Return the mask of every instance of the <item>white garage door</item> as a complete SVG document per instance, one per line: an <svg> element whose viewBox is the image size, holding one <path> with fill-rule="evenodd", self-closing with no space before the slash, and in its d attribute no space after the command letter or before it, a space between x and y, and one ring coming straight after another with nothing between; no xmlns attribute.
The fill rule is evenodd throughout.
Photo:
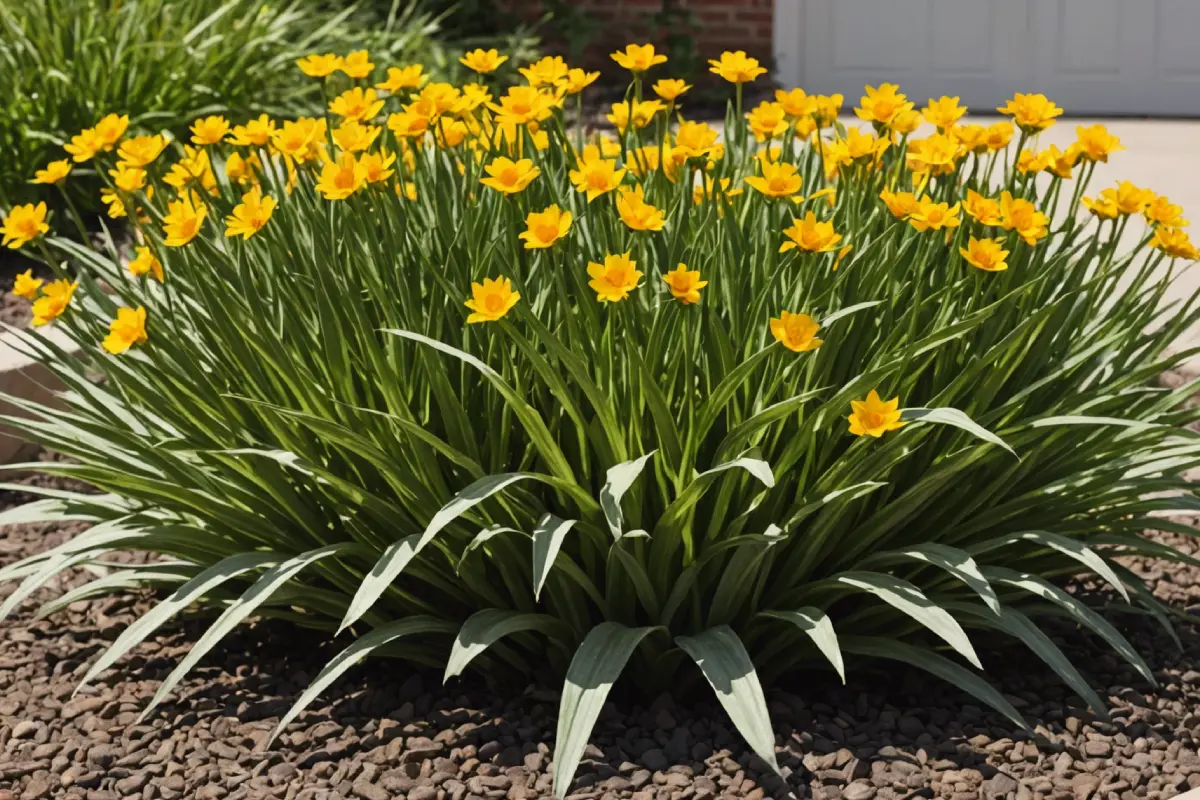
<svg viewBox="0 0 1200 800"><path fill-rule="evenodd" d="M1200 116L1200 0L776 0L775 46L779 79L785 84L798 85L811 92L845 94L848 107L861 96L863 84L896 83L920 106L928 96L959 95L963 103L980 111L994 108L1017 91L1044 93L1072 114L1128 114Z"/></svg>

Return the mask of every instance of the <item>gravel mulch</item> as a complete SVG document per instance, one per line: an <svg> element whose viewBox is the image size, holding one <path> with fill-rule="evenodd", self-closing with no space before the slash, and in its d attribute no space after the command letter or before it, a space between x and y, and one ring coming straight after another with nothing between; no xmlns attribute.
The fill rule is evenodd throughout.
<svg viewBox="0 0 1200 800"><path fill-rule="evenodd" d="M370 660L315 704L267 751L261 747L280 716L336 650L323 636L269 621L242 628L206 660L144 724L134 724L145 703L199 634L200 625L188 620L164 629L100 680L71 696L91 660L153 602L144 593L73 604L62 614L40 621L25 613L0 624L0 800L49 798L157 800L238 798L451 800L549 797L557 691L537 686L496 694L469 680L442 686L438 675L415 673L399 662ZM983 653L991 675L1038 730L1034 739L946 684L908 670L854 671L846 688L821 673L768 691L785 782L774 776L746 749L719 708L709 701L661 696L646 706L620 685L601 717L572 793L575 798L658 800L786 797L864 800L910 797L1056 799L1062 800L1167 798L1200 784L1200 629L1181 625L1182 653L1156 624L1114 611L1108 616L1128 634L1157 674L1157 689L1074 629L1051 631L1113 706L1111 724L1099 721L1037 661L1018 648ZM1130 565L1149 580L1156 594L1176 607L1200 615L1200 571L1161 562L1136 561ZM0 530L0 565L78 533L78 526L25 525ZM43 593L46 598L83 578L77 575ZM27 499L10 492L0 500L5 507ZM1173 540L1195 554L1195 543Z"/></svg>

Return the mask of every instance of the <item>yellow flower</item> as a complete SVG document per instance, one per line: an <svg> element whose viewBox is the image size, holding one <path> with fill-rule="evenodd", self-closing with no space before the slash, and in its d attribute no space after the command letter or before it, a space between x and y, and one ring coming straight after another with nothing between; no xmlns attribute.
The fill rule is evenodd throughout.
<svg viewBox="0 0 1200 800"><path fill-rule="evenodd" d="M1009 256L1009 251L1002 249L1002 243L994 239L977 239L971 236L967 248L960 248L960 254L971 265L984 271L995 272L1006 270L1008 266L1005 259Z"/></svg>
<svg viewBox="0 0 1200 800"><path fill-rule="evenodd" d="M810 117L814 111L816 103L815 98L810 96L801 88L794 88L790 90L776 89L775 94L775 99L783 108L786 115L794 121L804 117Z"/></svg>
<svg viewBox="0 0 1200 800"><path fill-rule="evenodd" d="M375 89L396 93L407 90L420 88L427 78L423 73L423 67L420 63L403 67L389 67L387 73L387 80L376 85Z"/></svg>
<svg viewBox="0 0 1200 800"><path fill-rule="evenodd" d="M473 111L480 106L490 103L493 98L490 92L486 86L474 83L467 83L462 88L462 98L460 102L462 107L463 112Z"/></svg>
<svg viewBox="0 0 1200 800"><path fill-rule="evenodd" d="M562 210L555 204L550 206L541 212L532 212L527 215L526 220L527 229L519 234L518 238L525 241L524 249L539 249L548 248L567 235L573 220L571 212Z"/></svg>
<svg viewBox="0 0 1200 800"><path fill-rule="evenodd" d="M313 54L297 60L297 65L304 74L311 77L323 78L338 70L341 66L342 58L334 54L325 54L321 55Z"/></svg>
<svg viewBox="0 0 1200 800"><path fill-rule="evenodd" d="M103 203L108 205L106 212L109 217L115 219L127 216L127 212L124 203L118 194L110 189L106 188L101 190L100 196Z"/></svg>
<svg viewBox="0 0 1200 800"><path fill-rule="evenodd" d="M963 207L967 214L984 226L999 226L1002 218L1000 204L997 200L985 197L973 190L968 190L967 196L963 203Z"/></svg>
<svg viewBox="0 0 1200 800"><path fill-rule="evenodd" d="M145 170L139 168L127 166L122 164L116 170L109 170L109 174L113 179L115 186L123 192L131 193L140 190L145 186L146 176Z"/></svg>
<svg viewBox="0 0 1200 800"><path fill-rule="evenodd" d="M620 66L634 73L641 73L656 65L667 62L667 56L657 53L653 44L638 45L634 44L628 44L624 51L617 51L611 54L611 58Z"/></svg>
<svg viewBox="0 0 1200 800"><path fill-rule="evenodd" d="M1125 149L1121 144L1119 138L1109 133L1106 127L1100 123L1089 126L1076 126L1077 144L1081 156L1090 161L1098 161L1107 163L1108 157L1111 153Z"/></svg>
<svg viewBox="0 0 1200 800"><path fill-rule="evenodd" d="M474 312L467 317L467 324L497 321L504 317L520 299L520 293L512 291L511 280L502 276L493 279L485 278L482 284L472 282L472 299L466 301L465 305Z"/></svg>
<svg viewBox="0 0 1200 800"><path fill-rule="evenodd" d="M1118 209L1120 213L1128 215L1142 212L1145 207L1153 200L1154 194L1151 190L1140 188L1128 181L1123 181L1118 184L1115 197Z"/></svg>
<svg viewBox="0 0 1200 800"><path fill-rule="evenodd" d="M36 206L32 204L25 204L12 207L4 220L0 230L3 234L2 244L10 249L16 249L50 231L46 221L47 211L47 206L45 202L39 202Z"/></svg>
<svg viewBox="0 0 1200 800"><path fill-rule="evenodd" d="M844 100L843 94L835 94L830 96L820 95L814 96L814 108L812 116L818 127L823 128L832 126L840 113Z"/></svg>
<svg viewBox="0 0 1200 800"><path fill-rule="evenodd" d="M215 193L217 184L211 167L211 163L207 151L185 146L185 156L172 166L170 171L164 179L167 184L180 191L197 183L206 190Z"/></svg>
<svg viewBox="0 0 1200 800"><path fill-rule="evenodd" d="M55 161L49 163L44 169L36 171L33 183L50 185L62 182L69 174L72 168L70 161L64 159Z"/></svg>
<svg viewBox="0 0 1200 800"><path fill-rule="evenodd" d="M948 132L963 150L978 154L988 152L987 133L988 129L981 125L973 124L954 126Z"/></svg>
<svg viewBox="0 0 1200 800"><path fill-rule="evenodd" d="M520 68L519 72L525 77L531 87L552 86L567 76L569 68L561 56L546 56L526 67Z"/></svg>
<svg viewBox="0 0 1200 800"><path fill-rule="evenodd" d="M162 219L165 236L164 245L171 247L185 246L197 236L208 210L194 191L182 193L179 199L168 203L168 214Z"/></svg>
<svg viewBox="0 0 1200 800"><path fill-rule="evenodd" d="M869 435L879 439L885 432L899 429L907 423L900 421L899 398L895 397L887 401L882 401L876 390L871 390L864 401L851 401L852 413L848 418L849 424L849 432L857 436Z"/></svg>
<svg viewBox="0 0 1200 800"><path fill-rule="evenodd" d="M937 100L931 99L921 113L925 120L934 125L942 132L946 132L953 127L962 116L966 113L967 109L959 105L959 96L952 97L944 96Z"/></svg>
<svg viewBox="0 0 1200 800"><path fill-rule="evenodd" d="M1005 105L997 108L1000 113L1012 117L1017 126L1021 128L1025 133L1030 134L1046 129L1055 123L1055 118L1063 113L1063 109L1059 108L1042 94L1029 94L1017 93Z"/></svg>
<svg viewBox="0 0 1200 800"><path fill-rule="evenodd" d="M688 270L687 265L680 262L675 269L666 273L662 277L673 297L685 305L698 303L700 296L700 291L709 283L700 279L702 274L697 270Z"/></svg>
<svg viewBox="0 0 1200 800"><path fill-rule="evenodd" d="M909 143L907 155L907 165L913 172L929 172L935 175L949 174L953 172L961 152L961 146L951 137L941 133L936 133L924 139L914 140Z"/></svg>
<svg viewBox="0 0 1200 800"><path fill-rule="evenodd" d="M698 205L704 202L706 198L715 200L720 197L731 199L742 194L744 189L730 189L731 178L722 178L716 182L712 177L706 175L704 185L697 184L693 189L693 203ZM723 215L723 206L718 204L718 213Z"/></svg>
<svg viewBox="0 0 1200 800"><path fill-rule="evenodd" d="M80 163L88 161L103 149L103 144L94 128L87 128L71 138L71 142L63 146L64 150L71 155L75 162Z"/></svg>
<svg viewBox="0 0 1200 800"><path fill-rule="evenodd" d="M871 133L863 133L856 128L851 127L847 129L845 138L838 139L835 143L838 148L844 151L846 156L852 161L869 159L877 162L891 143L888 139L878 137Z"/></svg>
<svg viewBox="0 0 1200 800"><path fill-rule="evenodd" d="M486 50L480 48L466 53L459 61L469 69L477 73L484 74L492 72L509 59L507 55L501 55L495 48Z"/></svg>
<svg viewBox="0 0 1200 800"><path fill-rule="evenodd" d="M164 271L160 260L153 254L148 246L137 246L135 249L136 257L127 264L127 268L133 276L138 277L150 273L161 283L164 279Z"/></svg>
<svg viewBox="0 0 1200 800"><path fill-rule="evenodd" d="M1014 198L1009 191L1003 191L1000 199L1001 213L1001 226L1008 230L1015 230L1027 244L1034 245L1042 238L1048 235L1049 218L1031 202L1022 198Z"/></svg>
<svg viewBox="0 0 1200 800"><path fill-rule="evenodd" d="M334 141L341 150L355 153L367 150L381 133L381 128L373 125L365 125L354 119L347 119L331 132Z"/></svg>
<svg viewBox="0 0 1200 800"><path fill-rule="evenodd" d="M662 100L669 103L674 103L681 95L685 93L693 87L682 80L678 79L659 79L652 87L653 92Z"/></svg>
<svg viewBox="0 0 1200 800"><path fill-rule="evenodd" d="M577 163L577 169L569 171L569 178L577 191L585 192L589 203L597 197L615 189L622 182L626 169L616 169L616 161L599 158L587 158L586 156Z"/></svg>
<svg viewBox="0 0 1200 800"><path fill-rule="evenodd" d="M860 100L860 107L855 109L855 114L862 120L884 126L889 125L899 112L912 110L914 106L895 84L885 83L880 85L878 89L869 85L864 88L866 93Z"/></svg>
<svg viewBox="0 0 1200 800"><path fill-rule="evenodd" d="M225 236L230 237L241 235L247 240L263 228L271 216L276 206L276 200L269 196L263 197L259 188L256 186L242 196L240 203L234 207L231 215L226 218L226 225Z"/></svg>
<svg viewBox="0 0 1200 800"><path fill-rule="evenodd" d="M909 216L908 220L912 227L919 231L958 227L961 222L959 218L960 206L957 202L952 206L944 202L937 203L924 199L919 201L918 206Z"/></svg>
<svg viewBox="0 0 1200 800"><path fill-rule="evenodd" d="M164 135L156 135L132 137L121 142L117 151L121 164L133 167L143 168L154 162L167 146L168 141Z"/></svg>
<svg viewBox="0 0 1200 800"><path fill-rule="evenodd" d="M762 176L749 176L745 178L744 182L759 192L769 197L775 198L790 197L800 191L802 184L802 177L797 171L795 165L784 162L773 163L765 161L762 165Z"/></svg>
<svg viewBox="0 0 1200 800"><path fill-rule="evenodd" d="M823 344L823 340L814 337L819 329L818 323L806 314L793 314L787 311L783 311L779 318L770 318L769 327L774 339L781 343L787 348L795 352L805 352L815 350Z"/></svg>
<svg viewBox="0 0 1200 800"><path fill-rule="evenodd" d="M424 136L430 128L430 118L408 111L389 114L386 126L399 137L417 139Z"/></svg>
<svg viewBox="0 0 1200 800"><path fill-rule="evenodd" d="M906 219L919 208L920 202L913 193L904 191L895 192L885 189L880 192L880 197L884 202L891 214L898 219Z"/></svg>
<svg viewBox="0 0 1200 800"><path fill-rule="evenodd" d="M1080 156L1080 151L1075 144L1070 145L1065 151L1060 150L1057 146L1052 144L1042 154L1046 163L1044 169L1063 179L1071 179L1072 171Z"/></svg>
<svg viewBox="0 0 1200 800"><path fill-rule="evenodd" d="M220 143L230 130L230 123L224 117L215 115L196 120L190 128L192 134L191 141L195 144L202 146Z"/></svg>
<svg viewBox="0 0 1200 800"><path fill-rule="evenodd" d="M1166 196L1156 196L1154 200L1143 209L1143 213L1148 223L1163 227L1174 228L1185 227L1190 223L1182 217L1183 211L1181 206L1171 203Z"/></svg>
<svg viewBox="0 0 1200 800"><path fill-rule="evenodd" d="M998 151L1007 147L1013 135L1013 128L1011 124L1005 121L995 123L987 128L984 136L984 140L988 148L992 151Z"/></svg>
<svg viewBox="0 0 1200 800"><path fill-rule="evenodd" d="M611 113L606 115L606 119L623 134L629 123L632 104L632 119L634 129L640 129L646 127L653 119L657 113L666 107L658 100L646 100L639 102L630 102L623 101L611 104Z"/></svg>
<svg viewBox="0 0 1200 800"><path fill-rule="evenodd" d="M118 309L116 318L110 322L109 333L102 343L105 350L112 354L117 355L125 352L132 346L147 341L146 324L147 311L143 306L139 306L136 310L124 307Z"/></svg>
<svg viewBox="0 0 1200 800"><path fill-rule="evenodd" d="M353 153L344 152L337 161L325 160L316 187L317 191L327 200L344 200L366 185L366 172Z"/></svg>
<svg viewBox="0 0 1200 800"><path fill-rule="evenodd" d="M251 119L244 125L235 125L230 134L228 141L232 144L239 146L252 146L261 147L267 145L275 131L275 123L265 112L256 119Z"/></svg>
<svg viewBox="0 0 1200 800"><path fill-rule="evenodd" d="M745 117L749 122L749 127L759 142L765 141L780 135L787 131L788 124L783 106L776 102L763 101Z"/></svg>
<svg viewBox="0 0 1200 800"><path fill-rule="evenodd" d="M16 295L24 297L32 302L36 297L40 288L43 284L45 280L32 277L32 270L30 269L17 275L15 279L12 291Z"/></svg>
<svg viewBox="0 0 1200 800"><path fill-rule="evenodd" d="M1016 164L1016 169L1023 174L1030 174L1040 172L1048 168L1048 152L1040 153L1035 153L1028 149L1023 149L1018 156Z"/></svg>
<svg viewBox="0 0 1200 800"><path fill-rule="evenodd" d="M378 98L376 91L371 88L353 87L332 100L329 106L330 112L347 120L366 121L378 115L384 104L383 100Z"/></svg>
<svg viewBox="0 0 1200 800"><path fill-rule="evenodd" d="M499 105L489 103L488 107L497 114L497 121L502 124L522 125L543 120L550 116L553 105L553 98L531 86L512 86L500 100Z"/></svg>
<svg viewBox="0 0 1200 800"><path fill-rule="evenodd" d="M832 266L832 271L837 271L842 261L854 248L853 244L847 244L839 250Z"/></svg>
<svg viewBox="0 0 1200 800"><path fill-rule="evenodd" d="M588 285L597 293L598 302L616 302L626 299L631 291L637 288L643 273L636 269L636 263L630 259L630 252L620 255L610 254L605 256L604 264L589 262L587 269L588 274L592 279Z"/></svg>
<svg viewBox="0 0 1200 800"><path fill-rule="evenodd" d="M600 72L587 72L583 69L573 68L568 71L566 76L558 81L557 86L568 95L572 95L577 94L600 77Z"/></svg>
<svg viewBox="0 0 1200 800"><path fill-rule="evenodd" d="M803 250L811 252L827 252L835 249L842 236L834 231L833 222L821 221L817 220L813 211L809 210L803 219L794 219L791 226L783 231L789 240L783 243L779 248L779 252L785 252L798 247Z"/></svg>
<svg viewBox="0 0 1200 800"><path fill-rule="evenodd" d="M922 115L914 109L908 109L897 112L889 126L889 128L895 136L907 135L916 131L922 123L923 119Z"/></svg>
<svg viewBox="0 0 1200 800"><path fill-rule="evenodd" d="M32 323L36 328L47 324L62 315L68 307L79 283L63 279L59 279L43 287L43 294L34 302L32 307L33 319Z"/></svg>
<svg viewBox="0 0 1200 800"><path fill-rule="evenodd" d="M1112 189L1105 189L1096 198L1082 197L1082 203L1092 214L1101 219L1110 220L1115 219L1120 213L1116 201L1116 192Z"/></svg>
<svg viewBox="0 0 1200 800"><path fill-rule="evenodd" d="M720 133L705 122L684 121L680 123L675 135L674 149L680 151L680 155L686 159L706 157L712 156Z"/></svg>
<svg viewBox="0 0 1200 800"><path fill-rule="evenodd" d="M442 148L452 148L457 146L465 140L469 132L467 125L459 120L448 120L442 117L434 128L434 136L435 144ZM538 136L534 133L535 145L539 150L544 148L536 143Z"/></svg>
<svg viewBox="0 0 1200 800"><path fill-rule="evenodd" d="M630 156L626 161L629 171L640 178L657 170L660 163L658 146L653 144L631 150ZM592 151L594 159L599 157L599 149L594 145L588 145L585 149L585 159L588 153ZM664 150L669 149L669 145L664 145Z"/></svg>
<svg viewBox="0 0 1200 800"><path fill-rule="evenodd" d="M645 202L643 189L640 185L632 190L622 190L618 195L616 202L617 211L623 223L632 230L639 231L659 231L664 227L665 221L664 212L656 207Z"/></svg>
<svg viewBox="0 0 1200 800"><path fill-rule="evenodd" d="M129 119L128 115L108 114L97 123L94 130L103 150L111 151L127 130Z"/></svg>
<svg viewBox="0 0 1200 800"><path fill-rule="evenodd" d="M723 52L718 60L709 59L710 72L718 75L726 81L737 84L743 84L754 80L768 71L761 67L757 59L747 56L745 51L739 50L733 52L727 51Z"/></svg>
<svg viewBox="0 0 1200 800"><path fill-rule="evenodd" d="M394 169L390 169L396 160L395 154L384 152L382 153L364 153L359 159L359 165L362 170L366 181L371 184L386 180L394 174Z"/></svg>
<svg viewBox="0 0 1200 800"><path fill-rule="evenodd" d="M540 169L534 165L530 159L521 159L515 162L506 157L497 157L484 167L489 177L481 179L482 184L505 194L515 194L525 189L540 173Z"/></svg>
<svg viewBox="0 0 1200 800"><path fill-rule="evenodd" d="M272 143L277 151L288 159L300 163L304 163L318 157L321 152L326 133L326 120L303 117L293 121L284 121L279 129L272 134Z"/></svg>
<svg viewBox="0 0 1200 800"><path fill-rule="evenodd" d="M369 59L368 50L358 50L350 53L342 59L337 68L352 79L360 79L368 77L374 68L374 64Z"/></svg>
<svg viewBox="0 0 1200 800"><path fill-rule="evenodd" d="M1191 242L1186 232L1177 228L1170 228L1160 227L1155 229L1154 234L1149 243L1151 247L1158 249L1171 258L1180 258L1191 261L1200 260L1200 252Z"/></svg>

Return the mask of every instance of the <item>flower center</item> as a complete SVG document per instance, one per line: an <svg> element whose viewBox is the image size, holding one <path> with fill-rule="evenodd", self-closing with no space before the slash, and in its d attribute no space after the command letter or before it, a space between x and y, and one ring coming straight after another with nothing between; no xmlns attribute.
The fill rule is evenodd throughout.
<svg viewBox="0 0 1200 800"><path fill-rule="evenodd" d="M487 310L493 312L497 312L501 310L504 304L504 301L499 294L489 294L484 301L484 305Z"/></svg>
<svg viewBox="0 0 1200 800"><path fill-rule="evenodd" d="M535 227L534 232L537 239L544 242L549 242L555 240L558 235L558 229L556 225L552 225L548 223L544 223Z"/></svg>

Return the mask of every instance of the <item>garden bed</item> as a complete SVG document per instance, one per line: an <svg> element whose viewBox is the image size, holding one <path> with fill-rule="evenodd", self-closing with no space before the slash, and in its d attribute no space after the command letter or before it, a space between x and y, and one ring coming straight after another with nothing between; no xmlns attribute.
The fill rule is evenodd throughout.
<svg viewBox="0 0 1200 800"><path fill-rule="evenodd" d="M0 627L0 798L304 798L526 798L548 796L558 690L532 686L497 695L470 681L440 686L440 675L415 673L397 662L373 660L322 696L267 752L258 751L280 717L342 643L275 622L241 627L142 725L138 713L202 630L186 622L167 627L94 685L71 697L87 665L127 624L152 607L152 596L136 593L77 603L47 620L19 614ZM1180 625L1181 653L1159 626L1116 611L1106 614L1147 658L1160 684L1154 689L1113 656L1090 657L1096 650L1073 631L1053 631L1075 660L1112 706L1112 724L1100 722L1040 663L1017 648L982 653L985 666L1042 737L1034 741L1001 716L981 709L946 684L913 671L853 671L844 689L822 674L768 691L782 771L796 797L835 798L949 797L1166 798L1200 784L1200 629ZM663 696L644 708L628 697L606 706L579 772L572 796L606 798L783 797L785 788L748 750L718 707ZM1129 564L1165 602L1188 614L1200 611L1200 569L1136 559ZM79 524L12 526L0 532L0 566L52 546L79 531ZM1170 544L1194 555L1199 549L1192 540L1170 535ZM10 491L0 501L5 508L30 499ZM83 580L74 573L50 588L58 592ZM1096 591L1097 605L1118 599Z"/></svg>

